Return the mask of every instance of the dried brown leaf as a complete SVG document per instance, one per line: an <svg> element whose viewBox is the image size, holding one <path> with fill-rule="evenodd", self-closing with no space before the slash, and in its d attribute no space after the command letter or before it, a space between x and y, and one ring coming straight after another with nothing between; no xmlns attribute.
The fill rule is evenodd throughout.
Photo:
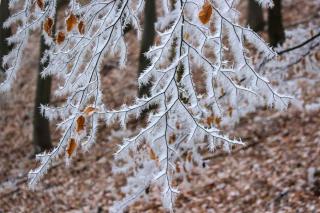
<svg viewBox="0 0 320 213"><path fill-rule="evenodd" d="M92 107L93 106L88 106L88 108L87 106L83 112L85 116L91 116L95 111L96 113L96 108Z"/></svg>
<svg viewBox="0 0 320 213"><path fill-rule="evenodd" d="M45 21L43 25L43 29L48 35L49 36L53 35L52 34L52 29L54 22L52 18L48 17Z"/></svg>
<svg viewBox="0 0 320 213"><path fill-rule="evenodd" d="M75 150L77 146L76 140L74 138L70 138L68 144L67 149L66 147L66 152L69 158L71 157Z"/></svg>
<svg viewBox="0 0 320 213"><path fill-rule="evenodd" d="M151 160L158 160L158 158L156 154L152 148L150 148L149 151L149 155Z"/></svg>
<svg viewBox="0 0 320 213"><path fill-rule="evenodd" d="M76 25L78 21L77 17L73 14L69 14L71 15L66 19L67 31L68 32L70 32Z"/></svg>
<svg viewBox="0 0 320 213"><path fill-rule="evenodd" d="M60 45L60 44L64 42L65 38L65 33L61 31L60 31L56 37L56 43Z"/></svg>
<svg viewBox="0 0 320 213"><path fill-rule="evenodd" d="M83 35L85 32L85 26L84 21L80 21L78 25L78 30L81 35Z"/></svg>
<svg viewBox="0 0 320 213"><path fill-rule="evenodd" d="M202 7L202 8L199 12L198 16L200 20L203 24L207 24L209 22L212 15L212 7L211 5L207 0Z"/></svg>
<svg viewBox="0 0 320 213"><path fill-rule="evenodd" d="M38 6L41 10L44 10L44 4L45 6L44 1L45 0L38 0L36 1Z"/></svg>
<svg viewBox="0 0 320 213"><path fill-rule="evenodd" d="M81 115L77 118L76 123L76 132L78 133L84 130L85 124L85 117Z"/></svg>

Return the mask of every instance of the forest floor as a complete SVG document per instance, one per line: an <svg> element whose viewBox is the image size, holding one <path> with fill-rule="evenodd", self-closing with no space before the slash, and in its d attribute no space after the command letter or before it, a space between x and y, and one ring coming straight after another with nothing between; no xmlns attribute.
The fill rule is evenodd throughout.
<svg viewBox="0 0 320 213"><path fill-rule="evenodd" d="M220 151L215 152L207 159L206 168L194 171L189 177L191 185L187 188L181 188L175 207L177 212L320 212L320 111L291 107L283 112L262 109L245 117L231 130L231 134L241 138L247 145L235 148L230 154ZM34 47L39 41L38 36L33 36L26 50L27 56L23 60L23 67L11 92L0 96L0 213L5 212L107 212L112 203L121 196L120 189L125 181L125 176L111 174L113 155L122 138L128 134L115 125L110 129L101 124L97 142L88 153L79 152L68 168L63 158L58 160L44 177L34 191L29 190L27 184L27 174L30 169L35 168L36 163L32 155L33 150L32 139L32 119L37 67L38 50ZM128 37L131 51L126 71L118 70L112 59L106 61L106 65L102 70L104 90L104 100L110 108L116 108L125 102L129 103L137 92L136 76L138 53L134 36L129 33ZM319 8L302 0L295 0L284 5L284 26L290 26L315 14L319 14ZM129 212L164 212L158 194L151 193L129 207ZM309 88L305 86L309 104L316 102L320 95L320 83L315 87ZM59 140L59 133L51 123L52 139L54 143ZM53 104L61 103L61 99L53 98ZM58 86L55 80L53 87ZM304 5L302 10L300 4Z"/></svg>

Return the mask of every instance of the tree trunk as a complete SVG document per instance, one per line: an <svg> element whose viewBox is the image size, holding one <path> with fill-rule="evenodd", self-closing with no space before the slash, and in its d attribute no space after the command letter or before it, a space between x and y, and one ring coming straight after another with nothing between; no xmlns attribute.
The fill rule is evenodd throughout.
<svg viewBox="0 0 320 213"><path fill-rule="evenodd" d="M270 43L272 46L276 46L283 43L285 39L285 36L283 24L281 10L282 6L281 5L281 0L274 0L274 6L273 8L269 8L268 13L268 32Z"/></svg>
<svg viewBox="0 0 320 213"><path fill-rule="evenodd" d="M42 64L39 59L39 64L37 80L36 91L36 95L34 109L33 126L34 124L33 133L33 141L34 145L35 153L38 153L52 148L49 120L42 116L40 110L40 106L49 104L50 100L51 90L51 84L52 78L49 76L45 78L45 79L41 77L41 73L43 69L47 66L47 63ZM58 1L57 9L56 14L54 18L54 23L52 35L55 36L55 29L57 20L57 16L58 10L65 4L69 1ZM40 60L44 53L49 47L45 44L43 36L41 36L40 43Z"/></svg>
<svg viewBox="0 0 320 213"><path fill-rule="evenodd" d="M3 24L6 19L10 16L9 4L9 0L0 0L0 25L1 30L0 37L0 59L1 63L0 70L4 72L4 70L2 67L2 62L3 56L7 55L10 49L10 48L6 40L11 34L11 32L10 28L4 29L3 28Z"/></svg>
<svg viewBox="0 0 320 213"><path fill-rule="evenodd" d="M150 65L150 61L149 59L145 57L144 53L149 50L149 49L153 44L155 36L155 33L154 24L156 21L156 9L155 0L148 0L145 2L144 21L144 30L142 38L139 62L138 75L139 75ZM145 85L140 86L138 94L140 98L141 97L145 95L149 96L150 95L150 91L151 83L149 83Z"/></svg>
<svg viewBox="0 0 320 213"><path fill-rule="evenodd" d="M265 23L263 17L263 11L261 6L254 0L249 0L248 11L248 18L247 16L248 21L248 25L256 32L261 31L264 29Z"/></svg>
<svg viewBox="0 0 320 213"><path fill-rule="evenodd" d="M51 138L50 133L49 121L44 117L42 115L40 111L40 104L45 105L50 102L51 84L51 80L52 80L50 76L46 77L45 79L41 77L40 73L42 72L43 68L47 66L48 63L42 64L39 59L39 64L36 89L36 94L34 110L33 125L34 125L33 134L33 138L35 153L38 153L52 148ZM47 48L48 48L44 41L44 37L41 37L40 44L40 59Z"/></svg>

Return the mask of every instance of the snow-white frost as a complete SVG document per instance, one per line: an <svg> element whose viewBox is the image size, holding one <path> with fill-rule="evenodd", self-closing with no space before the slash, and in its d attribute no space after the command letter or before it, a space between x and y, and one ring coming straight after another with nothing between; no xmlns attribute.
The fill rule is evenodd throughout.
<svg viewBox="0 0 320 213"><path fill-rule="evenodd" d="M157 31L158 41L145 55L150 58L151 64L140 76L138 80L140 85L152 81L151 95L147 97L137 98L132 106L124 106L119 109L109 109L102 101L101 79L100 71L104 57L110 53L119 57L119 66L125 66L127 55L127 47L123 32L128 23L136 29L139 39L141 34L140 17L144 4L144 0L93 0L84 5L72 0L67 10L69 14L74 14L85 23L85 34L80 34L75 27L71 32L65 33L66 37L62 44L56 44L53 38L44 36L51 49L46 52L44 61L48 60L48 65L42 72L43 77L50 75L56 76L62 81L54 95L67 97L63 105L58 107L42 106L41 110L48 119L61 119L58 128L64 132L57 146L50 152L39 155L40 166L29 173L29 186L34 187L56 158L64 152L70 138L75 138L79 147L86 152L95 141L99 119L103 119L109 124L119 119L124 129L129 118L140 116L142 112L151 107L156 109L148 113L147 124L135 136L125 139L115 154L117 162L113 171L132 174L123 190L127 196L121 201L116 202L112 208L116 213L122 210L142 195L157 188L162 191L163 205L169 209L173 209L175 198L179 192L179 179L186 181L186 174L194 165L202 165L202 150L207 149L213 150L220 146L227 150L236 144L244 144L240 139L231 139L220 131L220 126L236 122L239 118L262 104L281 109L286 107L290 98L277 92L262 73L254 69L247 44L253 45L262 57L269 60L277 54L255 33L250 29L240 26L237 21L238 17L234 2L230 0L211 0L212 15L208 24L202 24L197 15L205 2L201 0L178 0L173 6L167 1L161 1L164 16L160 17L155 25ZM0 86L1 91L8 90L14 81L22 56L22 52L28 41L28 37L31 31L42 26L43 22L49 17L54 17L56 10L56 0L45 0L44 11L37 7L33 0L26 0L22 9L11 16L4 26L18 23L17 31L9 40L15 47L3 61L7 68L7 79ZM89 105L95 108L93 115L86 117L86 131L81 133L76 131L77 119L85 114L83 110ZM264 6L270 6L272 2L268 0L258 0ZM16 4L18 0L10 0L10 6Z"/></svg>

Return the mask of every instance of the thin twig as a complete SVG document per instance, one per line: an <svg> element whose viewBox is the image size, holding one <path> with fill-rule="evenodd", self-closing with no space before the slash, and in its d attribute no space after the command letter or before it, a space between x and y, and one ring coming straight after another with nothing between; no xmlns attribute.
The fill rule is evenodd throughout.
<svg viewBox="0 0 320 213"><path fill-rule="evenodd" d="M300 44L290 48L277 52L279 54L277 55L281 55L283 54L294 50L304 46L305 45L309 43L315 39L320 36L320 32L317 34L305 41Z"/></svg>

